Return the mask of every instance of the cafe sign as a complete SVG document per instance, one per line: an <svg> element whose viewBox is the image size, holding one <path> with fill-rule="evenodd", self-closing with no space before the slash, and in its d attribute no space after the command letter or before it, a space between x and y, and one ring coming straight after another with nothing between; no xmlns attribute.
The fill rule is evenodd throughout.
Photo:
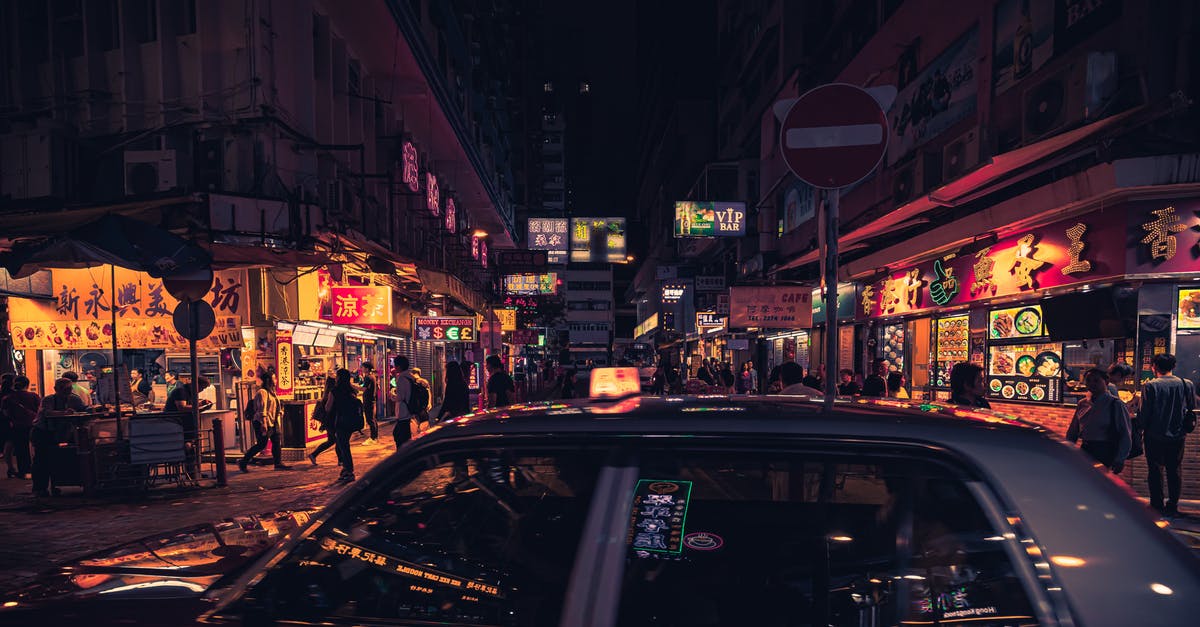
<svg viewBox="0 0 1200 627"><path fill-rule="evenodd" d="M391 288L387 286L349 286L335 285L330 287L332 308L332 321L336 324L363 326L386 326L392 324L392 299Z"/></svg>
<svg viewBox="0 0 1200 627"><path fill-rule="evenodd" d="M766 287L730 287L729 310L729 328L742 329L752 327L780 329L786 328L803 329L812 327L812 294L811 287L792 286L770 286Z"/></svg>
<svg viewBox="0 0 1200 627"><path fill-rule="evenodd" d="M450 317L416 316L413 322L414 340L421 341L448 342L474 342L477 336L476 318L472 316Z"/></svg>

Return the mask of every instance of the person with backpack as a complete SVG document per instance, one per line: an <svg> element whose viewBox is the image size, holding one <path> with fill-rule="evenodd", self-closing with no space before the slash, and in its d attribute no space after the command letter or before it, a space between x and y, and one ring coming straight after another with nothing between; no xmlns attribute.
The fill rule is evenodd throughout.
<svg viewBox="0 0 1200 627"><path fill-rule="evenodd" d="M393 363L397 372L395 393L398 417L393 430L393 438L398 448L410 439L415 429L414 421L418 423L423 419L427 420L428 412L431 406L431 396L428 386L421 383L410 370L410 362L406 356L400 355L394 358Z"/></svg>
<svg viewBox="0 0 1200 627"><path fill-rule="evenodd" d="M344 483L354 481L355 475L350 441L353 434L365 426L364 406L352 384L350 371L344 368L338 370L332 391L325 399L324 406L327 415L332 416L335 446L342 469L337 481Z"/></svg>
<svg viewBox="0 0 1200 627"><path fill-rule="evenodd" d="M1182 486L1181 471L1186 435L1195 430L1197 401L1194 384L1173 374L1177 361L1173 354L1154 355L1152 366L1157 377L1143 385L1141 402L1137 417L1139 427L1144 430L1144 448L1146 457L1151 507L1165 516L1177 516ZM1164 503L1162 482L1164 468L1166 472L1168 495Z"/></svg>
<svg viewBox="0 0 1200 627"><path fill-rule="evenodd" d="M1121 473L1132 446L1132 434L1130 416L1124 403L1108 391L1109 378L1106 371L1093 367L1085 373L1084 381L1091 398L1080 402L1066 434L1067 440L1073 443L1083 440L1080 448L1115 474Z"/></svg>
<svg viewBox="0 0 1200 627"><path fill-rule="evenodd" d="M275 376L274 371L266 370L260 376L261 386L247 411L251 418L256 442L237 463L242 473L249 472L248 465L258 453L264 450L270 441L272 449L273 465L276 470L287 470L292 468L283 463L280 430L280 423L282 416L282 405L276 395Z"/></svg>

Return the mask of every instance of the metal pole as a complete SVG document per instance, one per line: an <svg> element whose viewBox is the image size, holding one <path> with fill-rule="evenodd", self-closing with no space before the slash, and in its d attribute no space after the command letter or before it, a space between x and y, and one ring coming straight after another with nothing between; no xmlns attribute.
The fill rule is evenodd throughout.
<svg viewBox="0 0 1200 627"><path fill-rule="evenodd" d="M117 439L120 440L121 426L121 414L119 367L117 358L118 346L118 337L117 314L115 303L115 265L110 264L110 308L112 332L112 365L115 412Z"/></svg>
<svg viewBox="0 0 1200 627"><path fill-rule="evenodd" d="M824 407L827 412L832 410L836 389L838 369L838 325L837 308L838 264L838 242L839 228L838 217L839 189L825 190L825 270L824 281L825 285L824 304L826 315L826 347L825 389Z"/></svg>

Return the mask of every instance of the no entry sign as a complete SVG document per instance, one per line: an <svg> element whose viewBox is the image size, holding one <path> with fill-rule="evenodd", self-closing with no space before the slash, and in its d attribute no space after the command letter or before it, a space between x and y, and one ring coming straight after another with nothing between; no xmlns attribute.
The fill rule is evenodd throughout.
<svg viewBox="0 0 1200 627"><path fill-rule="evenodd" d="M869 175L877 166L886 152L888 138L886 114L874 97L861 88L853 85L835 83L814 88L803 95L793 104L783 121L780 140L782 153L787 164L795 175L813 187L834 189L852 185Z"/></svg>

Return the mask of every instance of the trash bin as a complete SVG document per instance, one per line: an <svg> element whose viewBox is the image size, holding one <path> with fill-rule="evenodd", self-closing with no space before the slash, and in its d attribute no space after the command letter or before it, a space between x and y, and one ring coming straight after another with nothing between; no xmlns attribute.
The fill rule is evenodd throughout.
<svg viewBox="0 0 1200 627"><path fill-rule="evenodd" d="M307 409L308 403L296 403L288 402L283 404L283 415L280 426L280 438L282 446L281 456L283 461L303 461L306 453L307 422L308 416Z"/></svg>

